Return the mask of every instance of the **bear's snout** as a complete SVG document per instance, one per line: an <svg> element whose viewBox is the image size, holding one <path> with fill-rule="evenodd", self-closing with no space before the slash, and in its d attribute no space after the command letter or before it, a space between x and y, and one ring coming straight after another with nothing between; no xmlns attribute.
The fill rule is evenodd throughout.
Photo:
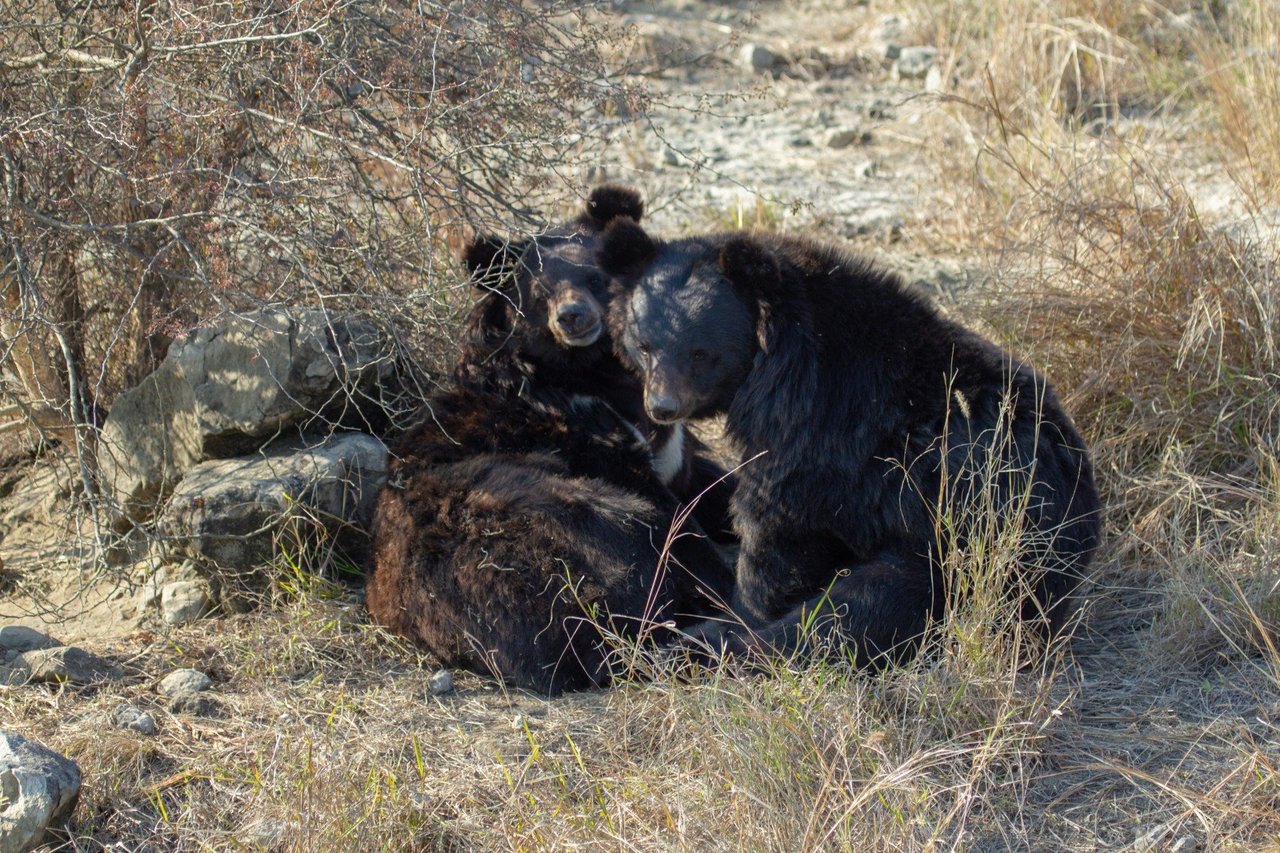
<svg viewBox="0 0 1280 853"><path fill-rule="evenodd" d="M659 423L672 423L680 419L680 406L678 400L672 397L658 394L646 394L646 409L651 419Z"/></svg>
<svg viewBox="0 0 1280 853"><path fill-rule="evenodd" d="M557 301L551 314L551 329L556 338L565 346L588 346L596 342L603 330L602 310L593 299L572 297Z"/></svg>
<svg viewBox="0 0 1280 853"><path fill-rule="evenodd" d="M571 335L578 335L587 330L591 324L586 307L580 304L574 303L560 308L557 314L557 322L565 333Z"/></svg>

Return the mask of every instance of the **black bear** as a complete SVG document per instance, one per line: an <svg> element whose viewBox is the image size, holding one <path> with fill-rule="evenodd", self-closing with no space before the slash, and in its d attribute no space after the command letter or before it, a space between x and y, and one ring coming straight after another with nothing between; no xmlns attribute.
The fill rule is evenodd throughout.
<svg viewBox="0 0 1280 853"><path fill-rule="evenodd" d="M640 386L622 372L603 329L605 282L590 260L601 225L615 217L640 215L639 198L629 191L605 187L593 192L587 212L568 227L508 247L483 239L470 246L466 257L476 282L487 291L467 322L453 384L428 398L423 419L397 442L388 483L379 496L372 525L373 561L366 602L375 620L426 648L448 665L461 666L546 694L604 683L612 674L604 632L632 638L663 634L670 619L685 623L709 612L713 601L728 597L733 575L709 540L699 535L668 536L680 504L655 471L661 462L644 435L613 403L614 396L639 412ZM660 556L669 548L669 559L659 571ZM634 401L624 398L628 381Z"/></svg>
<svg viewBox="0 0 1280 853"><path fill-rule="evenodd" d="M943 566L956 549L979 546L974 528L986 526L985 537L1011 536L1021 548L1004 590L1020 603L1020 616L1050 635L1063 627L1100 539L1100 504L1084 443L1045 378L1001 349L939 313L929 301L894 277L825 245L789 237L722 234L658 243L633 221L618 220L606 230L597 260L617 280L611 322L622 349L643 375L646 411L658 423L727 412L726 434L748 462L741 468L731 507L741 543L732 604L739 625L707 623L694 632L734 650L798 650L804 639L798 625L826 612L826 629L853 648L858 665L897 660L912 650L957 590Z"/></svg>
<svg viewBox="0 0 1280 853"><path fill-rule="evenodd" d="M458 381L471 387L564 409L578 396L600 397L643 433L653 450L655 471L675 495L692 507L692 516L708 536L722 544L734 544L728 505L737 479L717 465L704 445L685 430L683 423L656 423L645 414L640 381L615 353L604 321L610 290L594 259L602 227L617 216L639 222L644 207L637 192L622 186L604 185L593 189L584 212L570 225L539 236L510 242L491 236L478 237L463 257L476 285L492 295L477 306L463 336L463 355L456 371Z"/></svg>

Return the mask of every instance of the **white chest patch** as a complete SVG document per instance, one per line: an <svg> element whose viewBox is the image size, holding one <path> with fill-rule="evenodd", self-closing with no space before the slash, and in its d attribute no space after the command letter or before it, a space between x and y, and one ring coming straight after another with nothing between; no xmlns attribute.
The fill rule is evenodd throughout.
<svg viewBox="0 0 1280 853"><path fill-rule="evenodd" d="M681 471L684 463L684 428L682 424L676 424L664 444L660 447L654 449L653 456L653 467L655 472L664 484L670 484Z"/></svg>

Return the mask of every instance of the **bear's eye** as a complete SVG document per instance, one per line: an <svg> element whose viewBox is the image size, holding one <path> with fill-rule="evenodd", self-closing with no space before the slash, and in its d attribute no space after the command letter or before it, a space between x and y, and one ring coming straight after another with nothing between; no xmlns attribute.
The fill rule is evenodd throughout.
<svg viewBox="0 0 1280 853"><path fill-rule="evenodd" d="M650 344L647 342L642 342L637 345L638 351L643 355L648 355L650 351Z"/></svg>

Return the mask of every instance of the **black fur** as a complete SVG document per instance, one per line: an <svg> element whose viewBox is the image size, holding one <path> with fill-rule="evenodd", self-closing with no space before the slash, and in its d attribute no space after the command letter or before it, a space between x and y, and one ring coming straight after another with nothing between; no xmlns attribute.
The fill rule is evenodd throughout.
<svg viewBox="0 0 1280 853"><path fill-rule="evenodd" d="M374 567L366 598L375 620L429 650L447 665L465 667L547 695L607 683L612 673L604 632L630 638L665 635L668 619L686 624L728 593L732 575L703 536L682 535L673 542L669 564L657 571L677 503L651 472L648 448L608 405L594 399L565 414L461 386L431 397L432 418L404 436L373 517Z"/></svg>
<svg viewBox="0 0 1280 853"><path fill-rule="evenodd" d="M668 619L686 623L729 595L733 575L704 536L683 534L675 539L665 569L656 573L679 502L654 473L651 446L620 409L638 410L639 386L619 365L603 326L605 283L591 261L599 226L595 217L614 209L640 213L639 198L611 188L575 223L544 236L514 244L480 238L464 256L486 293L467 322L453 386L431 395L422 422L402 437L394 452L389 484L379 496L373 523L373 568L366 601L374 619L431 651L446 664L467 667L546 694L604 683L612 675L602 630L629 637L665 632ZM557 307L597 314L599 329L576 315L569 328L557 324Z"/></svg>
<svg viewBox="0 0 1280 853"><path fill-rule="evenodd" d="M681 462L663 481L684 504L693 503L693 517L707 534L722 545L735 543L728 506L737 479L712 461L708 449L679 424L657 424L645 413L640 380L617 356L605 319L611 297L606 276L596 267L594 255L600 246L601 229L634 225L644 206L633 189L606 184L592 191L585 211L569 225L539 237L510 242L491 237L479 237L463 256L475 282L489 294L476 306L463 334L463 353L455 372L458 383L506 396L516 396L563 411L579 396L602 397L641 432L658 454L673 440L683 443ZM599 336L585 344L558 337L552 308L567 301L600 318Z"/></svg>
<svg viewBox="0 0 1280 853"><path fill-rule="evenodd" d="M816 610L836 613L827 627L852 645L862 665L902 655L914 648L929 621L940 616L952 590L940 567L946 555L973 542L973 524L1022 524L1021 559L1008 587L1032 590L1020 599L1022 617L1051 632L1063 628L1100 537L1100 505L1086 448L1047 380L998 347L938 313L928 300L893 277L824 245L778 236L717 235L656 244L635 223L621 222L607 229L599 257L602 268L621 279L611 319L622 349L642 371L649 412L664 422L727 412L727 434L746 460L733 501L734 524L741 538L733 611L747 626L727 629L728 647L792 650L801 642L797 625ZM709 623L696 633L714 637L725 630ZM942 516L963 523L947 529Z"/></svg>

